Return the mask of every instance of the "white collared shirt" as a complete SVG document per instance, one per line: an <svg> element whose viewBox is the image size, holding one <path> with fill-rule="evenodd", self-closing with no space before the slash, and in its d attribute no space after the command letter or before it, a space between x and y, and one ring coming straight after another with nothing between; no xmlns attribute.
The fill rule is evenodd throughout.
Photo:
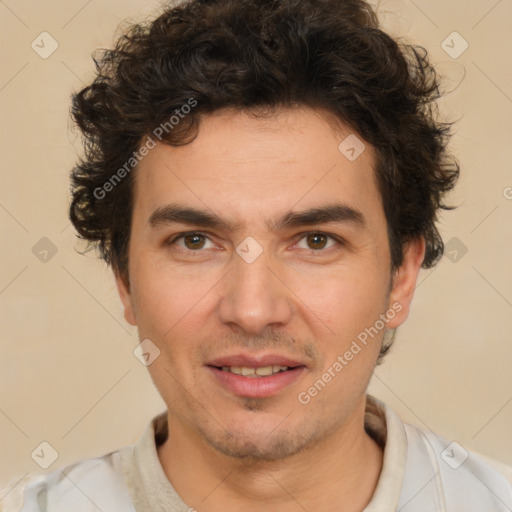
<svg viewBox="0 0 512 512"><path fill-rule="evenodd" d="M505 476L486 463L483 458L466 451L456 443L451 443L434 434L403 423L389 407L368 395L365 420L366 429L384 448L383 466L378 483L370 502L363 512L512 512L512 486ZM166 413L162 413L152 420L136 444L122 448L104 456L79 462L44 476L32 477L12 490L0 504L0 510L7 512L111 512L190 512L194 510L183 502L167 478L158 458L157 447L167 436Z"/></svg>

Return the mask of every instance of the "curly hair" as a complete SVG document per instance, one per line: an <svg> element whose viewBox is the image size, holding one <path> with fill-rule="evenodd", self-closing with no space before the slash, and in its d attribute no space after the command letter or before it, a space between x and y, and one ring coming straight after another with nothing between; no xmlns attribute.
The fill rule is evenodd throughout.
<svg viewBox="0 0 512 512"><path fill-rule="evenodd" d="M162 141L174 145L188 144L197 135L201 117L223 108L232 108L254 113L301 105L328 110L373 146L376 152L375 172L387 222L392 269L399 267L403 260L403 246L408 241L422 236L427 244L423 268L435 266L443 252L443 243L435 224L439 209L451 209L443 203L443 196L455 186L459 173L459 164L447 150L451 124L438 121L435 101L440 97L439 80L425 49L396 41L380 29L376 15L363 0L189 0L166 8L155 20L131 26L117 41L113 49L103 50L95 56L96 76L93 82L73 96L72 115L84 137L84 156L72 172L72 199L70 217L80 237L97 246L103 258L128 281L128 252L132 207L133 172L142 142L160 126L167 126ZM180 122L171 124L168 120L179 114ZM184 105L194 105L184 116ZM119 181L111 182L116 173Z"/></svg>

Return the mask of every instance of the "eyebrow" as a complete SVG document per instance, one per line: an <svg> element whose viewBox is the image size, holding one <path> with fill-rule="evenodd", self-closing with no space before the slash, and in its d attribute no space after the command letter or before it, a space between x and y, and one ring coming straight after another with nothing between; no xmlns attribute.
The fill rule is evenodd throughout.
<svg viewBox="0 0 512 512"><path fill-rule="evenodd" d="M288 228L329 223L346 223L355 225L362 228L366 226L365 218L362 212L348 205L341 203L334 203L297 212L289 212L276 221L267 222L267 226L274 232ZM223 229L229 231L235 231L241 229L241 223L234 223L223 219L215 213L177 204L170 204L157 208L151 215L148 222L152 228L171 223L179 223L213 229Z"/></svg>

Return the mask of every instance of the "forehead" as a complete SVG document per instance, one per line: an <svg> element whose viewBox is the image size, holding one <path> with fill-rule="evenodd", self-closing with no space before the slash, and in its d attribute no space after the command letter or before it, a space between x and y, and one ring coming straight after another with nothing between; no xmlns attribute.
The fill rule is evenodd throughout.
<svg viewBox="0 0 512 512"><path fill-rule="evenodd" d="M284 110L267 117L255 117L245 112L219 111L202 118L197 136L192 143L179 147L158 143L139 164L135 174L134 216L142 215L148 218L155 209L170 203L178 202L202 209L207 209L233 219L243 219L250 222L258 218L272 223L272 216L294 210L341 202L367 211L369 215L382 213L380 196L375 181L373 148L332 115L325 112L304 107Z"/></svg>

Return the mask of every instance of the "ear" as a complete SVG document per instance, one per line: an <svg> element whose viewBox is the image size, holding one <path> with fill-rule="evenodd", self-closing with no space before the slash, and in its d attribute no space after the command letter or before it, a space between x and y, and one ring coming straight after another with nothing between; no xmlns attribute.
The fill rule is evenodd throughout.
<svg viewBox="0 0 512 512"><path fill-rule="evenodd" d="M403 261L399 268L395 270L393 277L388 307L396 312L395 316L387 322L387 327L391 329L395 328L402 324L407 318L410 310L410 306L414 295L417 279L425 254L425 242L423 236L408 242L404 247L404 254Z"/></svg>
<svg viewBox="0 0 512 512"><path fill-rule="evenodd" d="M129 284L128 277L122 277L118 272L114 271L114 275L119 295L124 308L124 317L127 322L132 325L137 326L133 307L131 294Z"/></svg>

